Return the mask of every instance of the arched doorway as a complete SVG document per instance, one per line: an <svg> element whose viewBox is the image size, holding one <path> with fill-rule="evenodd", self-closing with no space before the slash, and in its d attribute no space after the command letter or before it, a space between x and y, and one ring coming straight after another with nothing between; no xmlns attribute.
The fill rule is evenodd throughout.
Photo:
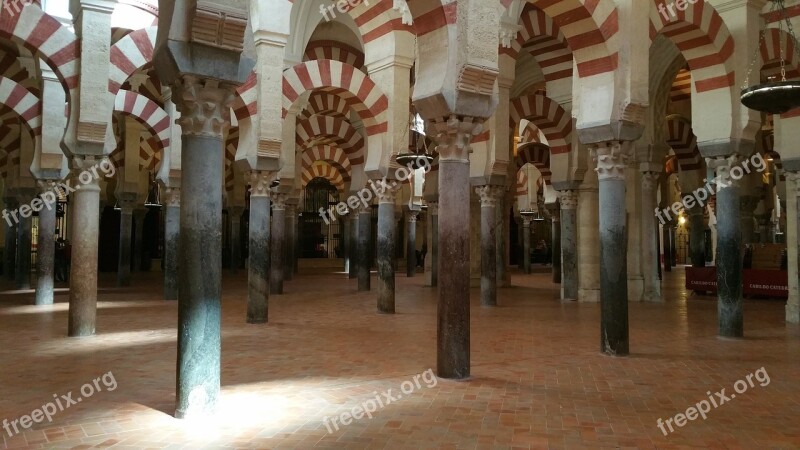
<svg viewBox="0 0 800 450"><path fill-rule="evenodd" d="M343 257L343 248L341 243L342 221L338 217L329 218L330 222L326 222L319 214L320 209L325 211L339 203L339 191L325 178L317 177L308 182L305 188L300 219L299 237L300 247L299 258L323 258L330 259Z"/></svg>

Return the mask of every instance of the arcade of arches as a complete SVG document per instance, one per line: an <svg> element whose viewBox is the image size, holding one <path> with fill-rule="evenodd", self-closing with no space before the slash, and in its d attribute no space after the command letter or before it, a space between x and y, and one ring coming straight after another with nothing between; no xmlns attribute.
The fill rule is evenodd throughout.
<svg viewBox="0 0 800 450"><path fill-rule="evenodd" d="M747 109L739 101L740 88L767 80L800 78L800 48L768 0L702 1L622 0L3 0L0 12L0 165L3 209L0 308L0 415L4 448L689 448L800 448L797 426L800 370L800 283L798 279L798 197L800 185L800 109L774 116ZM687 410L722 389L740 394L698 416ZM48 414L47 403L70 392L81 400ZM786 0L789 22L800 25L800 0Z"/></svg>

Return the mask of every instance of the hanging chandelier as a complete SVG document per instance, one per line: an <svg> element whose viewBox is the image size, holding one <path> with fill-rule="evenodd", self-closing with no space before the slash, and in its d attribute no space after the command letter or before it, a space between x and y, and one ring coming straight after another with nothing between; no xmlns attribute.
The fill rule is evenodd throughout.
<svg viewBox="0 0 800 450"><path fill-rule="evenodd" d="M795 50L800 57L800 48L788 15L785 5L785 0L771 0L772 4L769 15L779 13L778 28L778 37L779 41L781 70L780 75L780 81L770 80L764 83L749 87L750 76L759 60L759 54L761 46L764 42L768 28L766 23L761 31L759 43L750 64L741 94L741 101L743 105L750 109L770 114L781 114L800 106L800 81L786 81L786 59L784 41L783 33L784 25Z"/></svg>
<svg viewBox="0 0 800 450"><path fill-rule="evenodd" d="M410 134L408 152L399 153L396 157L396 162L403 167L409 167L415 170L424 167L431 167L432 163L435 158L428 150L427 139L425 135L418 129L420 128L415 111L412 109L410 113L409 126L406 132Z"/></svg>

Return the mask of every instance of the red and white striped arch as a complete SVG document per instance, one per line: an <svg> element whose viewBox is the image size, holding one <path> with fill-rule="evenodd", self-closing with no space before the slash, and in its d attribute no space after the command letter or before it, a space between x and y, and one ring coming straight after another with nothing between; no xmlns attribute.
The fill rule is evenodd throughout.
<svg viewBox="0 0 800 450"><path fill-rule="evenodd" d="M522 170L518 170L516 178L515 193L515 197L525 196L528 195L528 177L526 171Z"/></svg>
<svg viewBox="0 0 800 450"><path fill-rule="evenodd" d="M156 171L162 159L161 145L160 140L157 136L150 136L148 139L142 138L140 144L140 166L143 170L152 171Z"/></svg>
<svg viewBox="0 0 800 450"><path fill-rule="evenodd" d="M735 75L730 60L734 52L734 40L721 17L709 2L699 1L682 11L675 9L676 16L660 14L658 7L664 3L662 0L652 0L650 12L650 36L653 40L659 33L663 34L677 46L687 61L698 93L733 87Z"/></svg>
<svg viewBox="0 0 800 450"><path fill-rule="evenodd" d="M572 117L559 104L542 94L539 93L519 98L513 100L510 106L511 122L512 128L516 128L521 119L527 119L542 131L548 142L553 155L568 153L571 147Z"/></svg>
<svg viewBox="0 0 800 450"><path fill-rule="evenodd" d="M157 27L153 26L146 28L134 31L118 41L111 48L110 55L111 65L109 81L109 92L116 95L128 78L138 70L148 65L152 62L157 31Z"/></svg>
<svg viewBox="0 0 800 450"><path fill-rule="evenodd" d="M242 85L236 89L236 95L232 106L234 114L239 122L248 120L257 113L258 87L258 79L254 70Z"/></svg>
<svg viewBox="0 0 800 450"><path fill-rule="evenodd" d="M538 169L541 174L543 179L548 182L551 180L552 174L550 166L550 149L547 145L539 143L529 143L518 147L515 159L518 168L521 168L527 164L531 164Z"/></svg>
<svg viewBox="0 0 800 450"><path fill-rule="evenodd" d="M12 52L6 52L0 47L0 75L4 76L22 85L29 91L38 97L41 97L40 81L36 76L31 76L25 68L19 63L18 55Z"/></svg>
<svg viewBox="0 0 800 450"><path fill-rule="evenodd" d="M318 177L326 179L340 192L344 192L345 183L341 174L335 167L323 161L319 161L306 169L304 168L301 175L303 189L312 180Z"/></svg>
<svg viewBox="0 0 800 450"><path fill-rule="evenodd" d="M691 98L691 83L692 79L691 72L686 69L681 69L676 76L671 87L670 98L672 102L678 102L692 99Z"/></svg>
<svg viewBox="0 0 800 450"><path fill-rule="evenodd" d="M41 115L41 103L38 97L33 94L20 84L6 77L0 77L0 105L4 105L13 111L30 129L34 137L40 136L42 124Z"/></svg>
<svg viewBox="0 0 800 450"><path fill-rule="evenodd" d="M532 143L542 143L539 129L532 123L528 123L525 127L520 134L521 140L521 144Z"/></svg>
<svg viewBox="0 0 800 450"><path fill-rule="evenodd" d="M386 132L388 128L386 114L388 107L388 99L368 76L351 65L331 60L317 60L298 64L284 72L283 87L283 98L284 118L289 111L299 112L299 100L302 94L306 92L326 88L332 88L347 100L357 100L350 103L352 107L364 122L368 136L376 135Z"/></svg>
<svg viewBox="0 0 800 450"><path fill-rule="evenodd" d="M351 164L346 154L341 149L327 145L319 145L303 151L301 159L303 170L310 170L313 164L318 161L323 161L335 167L341 174L343 181L348 182L351 178Z"/></svg>
<svg viewBox="0 0 800 450"><path fill-rule="evenodd" d="M781 71L781 58L785 59L786 79L794 79L800 77L800 61L798 61L797 50L794 40L790 34L785 31L774 28L768 28L765 33L764 40L760 43L761 70L761 74L763 78L777 77L780 81Z"/></svg>
<svg viewBox="0 0 800 450"><path fill-rule="evenodd" d="M337 61L354 66L360 69L364 66L364 55L362 51L358 49L338 41L330 40L316 40L308 43L304 56L304 61L329 59Z"/></svg>
<svg viewBox="0 0 800 450"><path fill-rule="evenodd" d="M231 191L235 188L234 162L239 143L240 131L240 127L230 127L225 140L224 165L224 188L226 192Z"/></svg>
<svg viewBox="0 0 800 450"><path fill-rule="evenodd" d="M316 91L309 96L307 107L298 115L298 120L304 120L314 115L326 115L348 119L350 111L350 106L346 100L338 96L328 92L320 91Z"/></svg>
<svg viewBox="0 0 800 450"><path fill-rule="evenodd" d="M703 160L700 154L697 144L697 138L693 132L691 123L684 117L677 115L667 116L667 143L673 150L678 159L678 164L682 172L686 172L701 169Z"/></svg>
<svg viewBox="0 0 800 450"><path fill-rule="evenodd" d="M510 48L501 47L500 52L516 59L521 51L527 51L535 58L539 65L547 82L572 77L573 73L573 55L564 36L551 17L547 16L543 11L528 4L525 8L520 18L520 24L521 28Z"/></svg>
<svg viewBox="0 0 800 450"><path fill-rule="evenodd" d="M135 118L147 128L158 140L159 147L164 151L169 151L171 136L170 118L166 111L157 104L145 96L135 92L124 90L119 90L115 98L114 111L129 115Z"/></svg>
<svg viewBox="0 0 800 450"><path fill-rule="evenodd" d="M364 163L364 140L361 134L347 121L336 117L315 115L306 120L298 122L296 128L296 143L303 148L307 148L322 144L334 144L345 152L352 165L359 165Z"/></svg>

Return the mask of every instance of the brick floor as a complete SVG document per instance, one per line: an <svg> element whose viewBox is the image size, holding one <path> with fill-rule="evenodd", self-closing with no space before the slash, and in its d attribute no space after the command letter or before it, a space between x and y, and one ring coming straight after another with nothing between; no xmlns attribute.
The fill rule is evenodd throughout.
<svg viewBox="0 0 800 450"><path fill-rule="evenodd" d="M630 304L631 357L615 358L599 355L599 304L560 303L548 274L513 275L515 287L501 290L497 309L480 308L477 289L472 292L472 378L466 381L433 380L415 376L435 367L436 311L435 290L425 287L423 276L409 279L398 273L397 315L377 315L374 293L355 293L355 281L338 274L301 275L285 285L286 295L271 297L269 325L245 325L246 275L226 275L224 282L222 395L218 415L213 421L180 421L171 417L174 406L177 304L161 301L158 274L135 274L133 288L113 289L114 275L102 276L97 337L66 339L66 291L59 291L54 307L32 307L33 292L0 292L0 419L15 420L53 399L54 393L80 395L81 386L111 371L118 387L98 381L99 391L53 416L52 423L40 423L12 438L3 430L2 448L41 448L62 449L335 448L551 449L572 448L709 448L713 449L800 448L800 328L784 324L784 302L763 300L745 302L745 340L723 340L716 337L716 302L710 297L687 297L681 288L682 270L668 275L665 304ZM764 367L771 380L764 388L757 382L745 392L665 437L656 425L657 418L668 419L725 387L729 397L735 382ZM389 390L396 399L357 421L329 432L322 419L377 403L376 396Z"/></svg>

